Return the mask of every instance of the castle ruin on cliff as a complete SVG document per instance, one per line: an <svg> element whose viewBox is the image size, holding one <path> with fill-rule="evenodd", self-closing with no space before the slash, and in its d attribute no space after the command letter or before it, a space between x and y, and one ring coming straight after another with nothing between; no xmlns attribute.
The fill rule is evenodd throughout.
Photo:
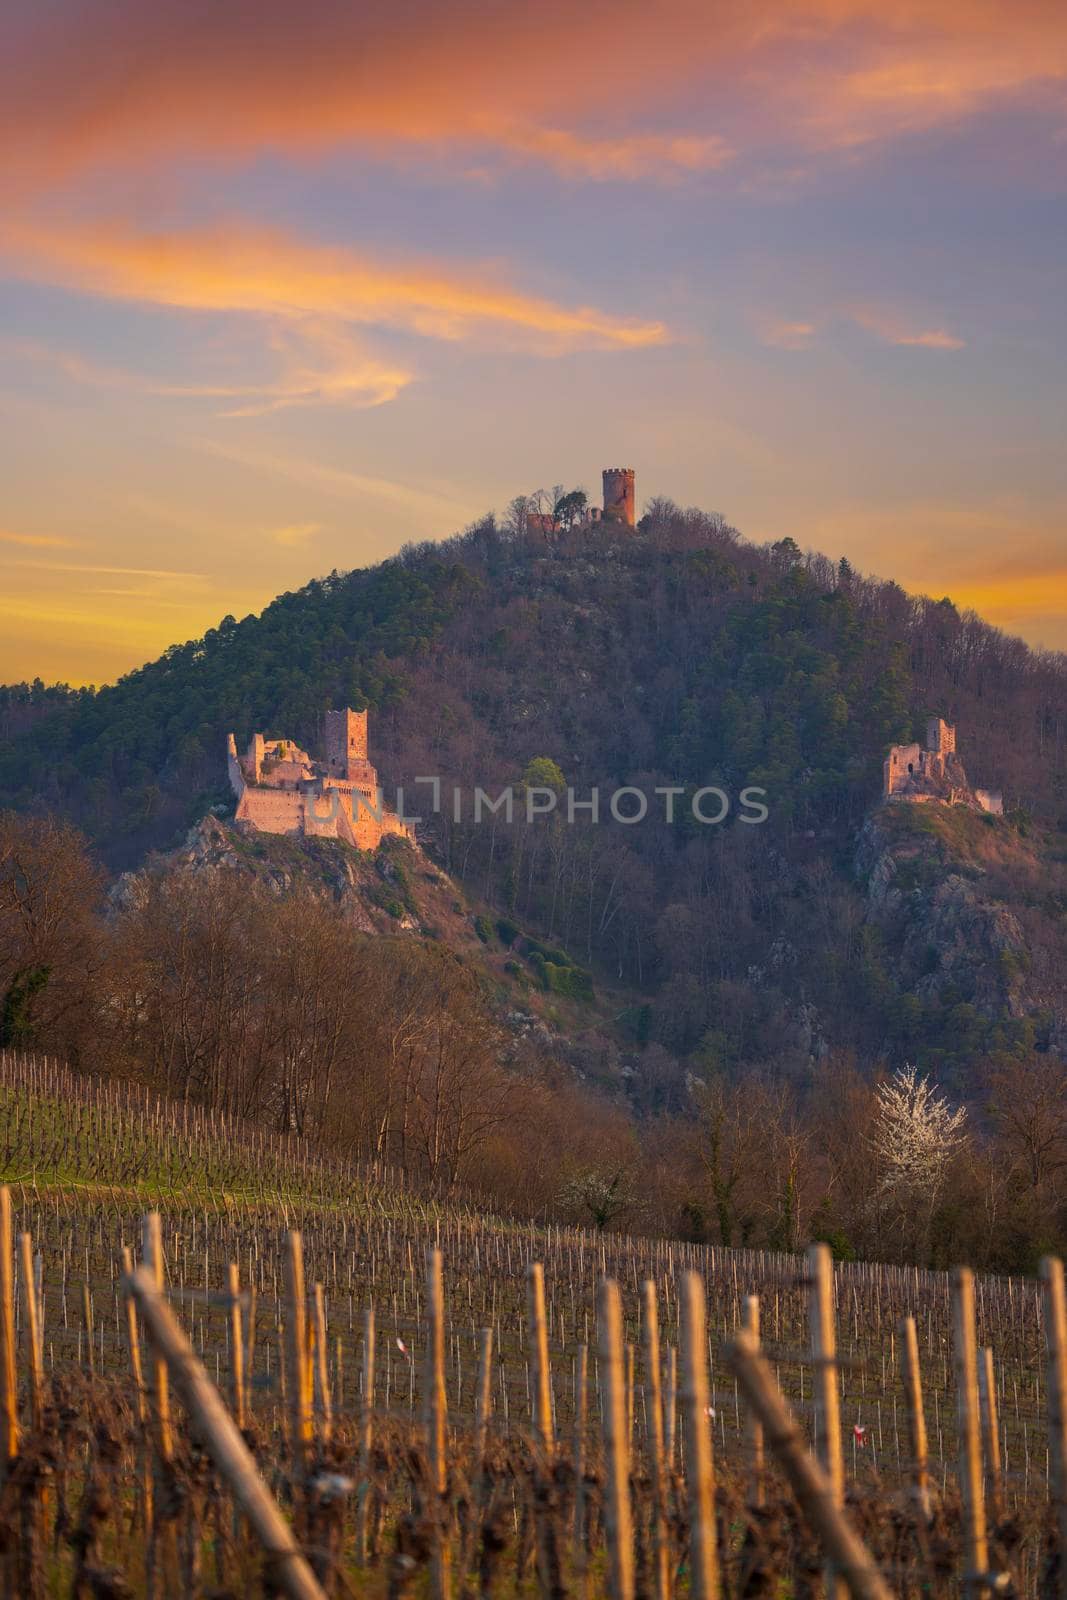
<svg viewBox="0 0 1067 1600"><path fill-rule="evenodd" d="M938 802L951 805L964 805L996 815L1003 815L1003 801L1000 792L972 788L956 748L956 729L939 717L931 717L927 723L925 748L917 743L891 747L884 763L883 801Z"/></svg>
<svg viewBox="0 0 1067 1600"><path fill-rule="evenodd" d="M368 760L368 714L347 709L326 711L324 732L325 762L316 762L290 739L265 740L262 734L254 733L244 757L239 756L233 733L227 737L228 776L237 799L235 820L259 832L339 839L361 850L375 849L388 834L412 838L412 829L384 806L376 770Z"/></svg>

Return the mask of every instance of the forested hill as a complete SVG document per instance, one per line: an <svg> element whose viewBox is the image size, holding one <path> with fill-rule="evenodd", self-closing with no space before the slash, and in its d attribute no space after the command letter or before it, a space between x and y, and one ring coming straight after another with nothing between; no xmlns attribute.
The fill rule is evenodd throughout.
<svg viewBox="0 0 1067 1600"><path fill-rule="evenodd" d="M239 623L232 618L96 694L21 686L0 692L0 806L59 809L77 821L114 868L176 842L208 807L225 807L224 734L287 734L316 750L326 707L371 707L371 753L388 788L430 773L470 794L556 771L578 794L632 787L766 789L769 820L761 826L697 824L683 800L670 826L657 805L638 826L552 817L529 825L454 820L449 805L425 826L425 843L506 924L515 916L624 993L620 1014L640 1044L712 1065L777 1060L842 1046L867 1057L904 1052L949 1064L964 1051L1033 1042L1060 1008L1047 987L969 980L964 962L939 977L937 949L906 962L891 895L872 914L866 877L885 854L860 828L878 798L885 747L920 735L929 713L957 723L960 750L973 784L1003 789L1010 818L984 835L926 837L910 873L961 872L979 895L1009 901L1024 943L1056 951L1067 889L1057 878L1067 765L1067 661L1035 653L943 600L916 599L822 557L804 557L789 539L761 549L745 543L719 519L658 503L635 534L601 527L547 539L483 523L449 542L412 548L377 567L314 581ZM931 922L933 943L963 935ZM984 847L996 832L995 863Z"/></svg>

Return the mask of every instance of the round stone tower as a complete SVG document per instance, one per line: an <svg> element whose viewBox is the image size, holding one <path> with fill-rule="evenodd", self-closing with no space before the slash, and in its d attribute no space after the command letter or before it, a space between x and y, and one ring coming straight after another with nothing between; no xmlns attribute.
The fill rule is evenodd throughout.
<svg viewBox="0 0 1067 1600"><path fill-rule="evenodd" d="M603 519L620 522L631 528L635 526L635 474L632 468L611 468L603 470Z"/></svg>

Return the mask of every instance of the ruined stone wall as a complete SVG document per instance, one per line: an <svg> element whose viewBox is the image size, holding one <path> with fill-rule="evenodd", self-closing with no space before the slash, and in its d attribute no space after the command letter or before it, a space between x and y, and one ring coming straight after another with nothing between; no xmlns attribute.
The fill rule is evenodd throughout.
<svg viewBox="0 0 1067 1600"><path fill-rule="evenodd" d="M304 821L304 798L300 791L246 787L237 808L235 820L248 822L261 831L281 834L302 833Z"/></svg>
<svg viewBox="0 0 1067 1600"><path fill-rule="evenodd" d="M252 737L248 749L246 760L246 767L249 783L260 783L263 760L265 755L265 742L261 734L255 733Z"/></svg>
<svg viewBox="0 0 1067 1600"><path fill-rule="evenodd" d="M227 767L230 784L239 802L245 791L246 786L244 776L238 756L234 734L228 735L227 746Z"/></svg>
<svg viewBox="0 0 1067 1600"><path fill-rule="evenodd" d="M884 764L884 774L883 797L887 798L907 784L912 777L920 771L922 752L918 742L907 746L892 746Z"/></svg>
<svg viewBox="0 0 1067 1600"><path fill-rule="evenodd" d="M935 801L950 805L965 805L997 815L1003 814L1003 800L998 792L972 788L962 761L956 750L956 730L941 718L930 718L927 723L925 749L916 744L891 747L884 762L883 775L883 801L896 800L919 803Z"/></svg>
<svg viewBox="0 0 1067 1600"><path fill-rule="evenodd" d="M336 838L360 849L376 849L386 834L414 838L413 830L387 809L378 792L378 775L367 757L367 712L328 711L326 725L329 772L325 773L291 740L264 741L261 735L253 735L245 764L239 760L233 734L227 738L227 760L230 783L237 798L236 819L262 832Z"/></svg>
<svg viewBox="0 0 1067 1600"><path fill-rule="evenodd" d="M929 718L927 723L926 744L927 750L944 756L956 753L956 731L954 726L950 725L940 718Z"/></svg>

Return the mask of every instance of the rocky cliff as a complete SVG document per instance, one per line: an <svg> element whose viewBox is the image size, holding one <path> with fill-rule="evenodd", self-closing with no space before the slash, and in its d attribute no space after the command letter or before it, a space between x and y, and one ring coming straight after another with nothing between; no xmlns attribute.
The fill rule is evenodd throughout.
<svg viewBox="0 0 1067 1600"><path fill-rule="evenodd" d="M906 1007L929 1017L931 1031L951 1046L951 1032L983 1039L985 1049L1014 1048L1036 1042L1062 1048L1067 1039L1067 1018L1060 975L1066 954L1063 861L1052 836L961 807L897 804L875 809L859 833L856 870L865 892L865 923L882 947Z"/></svg>

